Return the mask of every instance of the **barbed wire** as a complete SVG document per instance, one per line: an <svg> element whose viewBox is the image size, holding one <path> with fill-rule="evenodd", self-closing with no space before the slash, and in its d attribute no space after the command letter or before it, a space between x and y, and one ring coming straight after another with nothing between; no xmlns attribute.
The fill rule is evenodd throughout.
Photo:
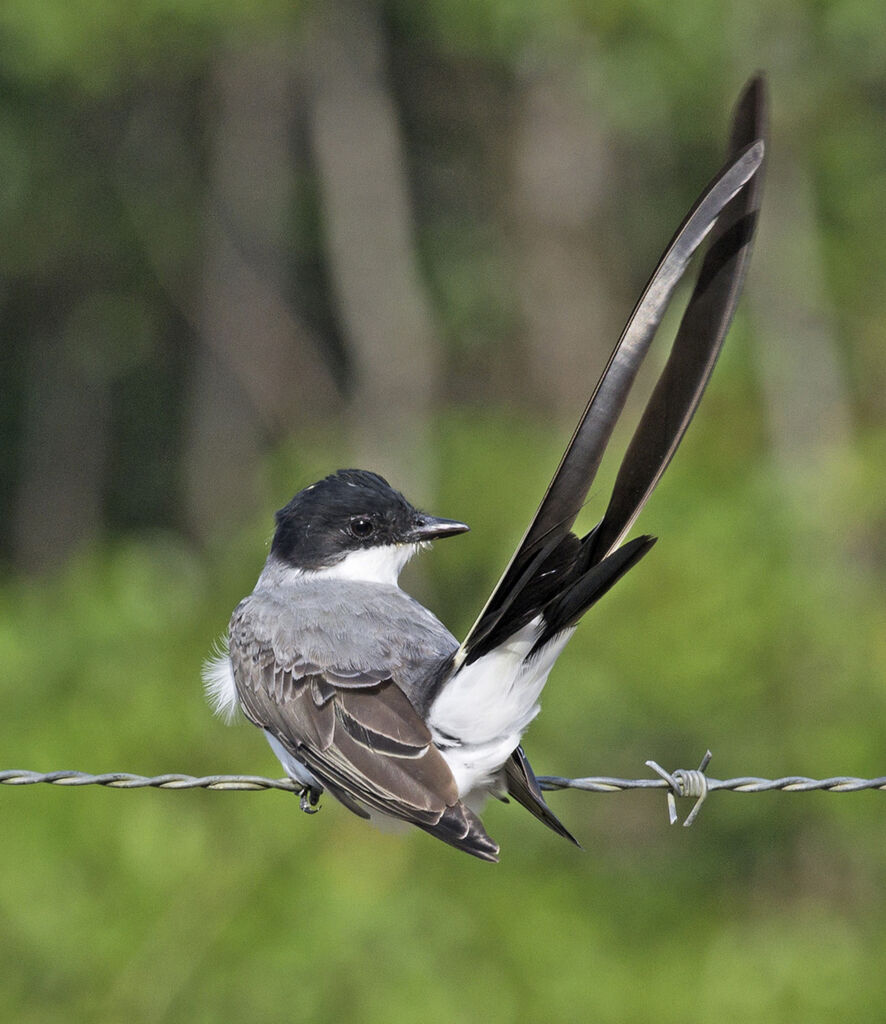
<svg viewBox="0 0 886 1024"><path fill-rule="evenodd" d="M868 790L886 791L886 776L871 778L844 776L816 779L804 776L789 776L773 779L745 776L722 780L708 777L705 773L712 756L708 750L697 770L677 769L669 773L654 761L645 762L659 777L636 779L601 776L573 778L557 776L538 776L538 782L544 791L569 789L597 793L619 793L631 790L663 790L667 792L670 824L677 823L676 797L694 798L696 802L684 821L684 827L692 824L708 794L717 791L751 794L776 791L792 793L811 792L850 793ZM197 776L176 773L148 776L122 772L95 774L72 770L41 773L25 770L0 770L0 785L16 785L47 784L70 787L98 785L116 789L160 788L177 790L201 788L210 790L243 791L278 790L302 795L303 787L287 778L277 779L251 775L219 775Z"/></svg>

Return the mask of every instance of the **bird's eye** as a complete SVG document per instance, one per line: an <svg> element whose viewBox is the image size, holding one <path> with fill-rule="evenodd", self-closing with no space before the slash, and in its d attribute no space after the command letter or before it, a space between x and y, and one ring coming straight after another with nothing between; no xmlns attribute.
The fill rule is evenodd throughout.
<svg viewBox="0 0 886 1024"><path fill-rule="evenodd" d="M351 519L349 525L349 530L352 535L359 539L363 539L367 538L374 532L375 526L370 518L362 516L358 516Z"/></svg>

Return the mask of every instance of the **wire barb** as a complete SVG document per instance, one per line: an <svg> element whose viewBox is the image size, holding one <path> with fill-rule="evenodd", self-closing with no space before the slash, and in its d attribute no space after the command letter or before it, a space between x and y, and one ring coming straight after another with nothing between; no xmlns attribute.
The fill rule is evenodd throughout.
<svg viewBox="0 0 886 1024"><path fill-rule="evenodd" d="M683 823L684 827L690 827L694 822L709 791L709 785L705 772L712 758L712 752L707 750L697 770L676 769L672 774L667 772L654 760L646 760L646 765L656 771L669 786L667 795L670 825L676 824L678 818L676 808L676 797L693 797L697 799L695 804Z"/></svg>

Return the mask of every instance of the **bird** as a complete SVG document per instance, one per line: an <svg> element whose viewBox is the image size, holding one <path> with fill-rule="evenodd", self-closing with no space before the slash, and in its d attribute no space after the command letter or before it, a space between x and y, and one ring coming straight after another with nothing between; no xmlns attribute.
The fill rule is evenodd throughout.
<svg viewBox="0 0 886 1024"><path fill-rule="evenodd" d="M713 370L742 288L760 204L764 157L765 85L759 74L746 85L735 107L726 163L698 197L666 249L622 332L537 511L497 585L462 643L430 611L399 587L399 573L411 557L434 541L465 533L466 523L424 513L374 471L343 468L302 489L279 512L267 560L252 593L236 605L223 647L203 668L206 691L217 712L230 717L241 711L264 735L299 792L302 810L313 813L324 790L361 818L409 823L453 847L485 861L498 861L500 851L479 817L486 797L513 798L556 834L579 845L548 805L522 745L550 672L583 615L648 553L656 539L646 534L624 540L685 433ZM707 252L666 362L623 457L607 508L596 526L581 537L573 529L625 401L668 303L693 254L709 238Z"/></svg>

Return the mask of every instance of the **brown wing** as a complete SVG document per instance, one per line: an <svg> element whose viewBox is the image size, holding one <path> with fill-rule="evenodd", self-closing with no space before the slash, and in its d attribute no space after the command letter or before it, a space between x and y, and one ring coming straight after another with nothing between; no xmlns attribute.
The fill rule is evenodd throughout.
<svg viewBox="0 0 886 1024"><path fill-rule="evenodd" d="M401 690L391 680L339 683L340 674L333 670L299 676L281 665L271 645L249 635L248 628L231 630L231 660L243 713L255 724L271 733L299 761L307 767L346 807L365 818L371 809L414 824L440 839L479 858L497 861L498 846L488 837L479 819L459 801L456 783L444 758L432 743L430 732Z"/></svg>

